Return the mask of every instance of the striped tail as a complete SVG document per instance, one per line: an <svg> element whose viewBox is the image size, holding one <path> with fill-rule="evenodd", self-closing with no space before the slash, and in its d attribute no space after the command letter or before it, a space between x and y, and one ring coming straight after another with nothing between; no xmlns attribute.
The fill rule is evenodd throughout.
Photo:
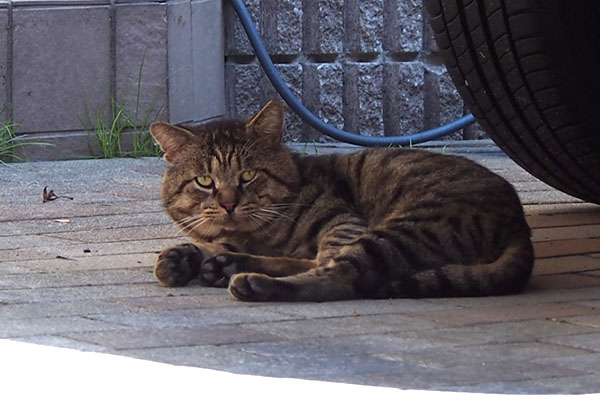
<svg viewBox="0 0 600 400"><path fill-rule="evenodd" d="M403 281L400 290L404 292L398 297L446 297L489 296L513 294L521 291L525 288L532 271L534 259L533 247L528 237L521 237L512 240L498 259L490 263L471 265L449 265L439 268L421 272L411 275Z"/></svg>

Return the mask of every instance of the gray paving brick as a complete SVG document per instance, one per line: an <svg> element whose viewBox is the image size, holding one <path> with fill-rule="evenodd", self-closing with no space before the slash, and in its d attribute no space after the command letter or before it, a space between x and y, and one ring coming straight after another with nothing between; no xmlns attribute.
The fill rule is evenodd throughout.
<svg viewBox="0 0 600 400"><path fill-rule="evenodd" d="M100 300L91 300L81 299L77 301L55 302L16 304L7 304L0 306L0 321L5 321L27 319L42 319L54 317L73 317L77 316L82 317L93 314L117 312L122 312L127 309L125 306L114 304Z"/></svg>
<svg viewBox="0 0 600 400"><path fill-rule="evenodd" d="M432 328L437 326L435 324L425 321L418 321L402 316L390 314L384 315L373 315L325 318L313 319L310 325L306 324L306 320L295 320L264 324L249 325L255 329L277 335L281 335L290 338L299 338L332 337L349 335L394 333L409 330L423 330Z"/></svg>
<svg viewBox="0 0 600 400"><path fill-rule="evenodd" d="M94 320L103 321L108 323L134 327L139 328L153 328L158 329L174 327L194 328L208 326L223 324L253 324L251 323L262 324L268 322L281 321L293 319L293 317L271 311L262 307L222 307L224 308L204 309L178 310L162 312L132 311L125 313L102 314L94 315ZM257 328L247 325L255 329Z"/></svg>
<svg viewBox="0 0 600 400"><path fill-rule="evenodd" d="M600 331L596 329L594 333L590 333L574 335L564 336L560 336L549 338L544 338L543 340L544 342L553 343L565 346L568 346L580 349L585 349L600 352Z"/></svg>
<svg viewBox="0 0 600 400"><path fill-rule="evenodd" d="M132 267L143 267L152 268L158 255L154 252L149 253L88 256L84 253L70 259L53 258L32 260L7 262L6 264L10 267L18 268L15 273L28 273L35 272L40 273L63 272L87 271L117 269Z"/></svg>
<svg viewBox="0 0 600 400"><path fill-rule="evenodd" d="M596 373L589 374L572 377L558 377L560 378L553 377L546 379L542 379L534 380L531 384L549 391L546 393L583 394L596 394L600 392L600 374Z"/></svg>
<svg viewBox="0 0 600 400"><path fill-rule="evenodd" d="M221 345L262 341L275 342L283 339L276 336L255 331L253 329L242 326L206 326L199 328L173 328L151 329L131 329L115 331L94 332L62 334L67 337L78 341L92 343L107 348L118 350L192 346L211 345Z"/></svg>
<svg viewBox="0 0 600 400"><path fill-rule="evenodd" d="M48 346L66 348L82 351L97 352L105 352L108 350L101 346L96 345L75 340L55 335L44 335L40 336L35 336L23 338L17 338L14 340L23 342Z"/></svg>
<svg viewBox="0 0 600 400"><path fill-rule="evenodd" d="M51 272L20 274L11 275L4 278L0 278L0 286L4 283L10 284L10 287L17 288L30 288L34 289L39 288L66 287L92 285L98 285L144 283L156 283L155 279L151 273L151 269L147 267L130 267L130 268L84 271Z"/></svg>
<svg viewBox="0 0 600 400"><path fill-rule="evenodd" d="M34 319L17 319L5 321L0 325L0 338L9 338L50 335L72 332L91 331L99 331L114 328L114 324L108 324L103 322L90 320L89 318L70 317L54 317Z"/></svg>
<svg viewBox="0 0 600 400"><path fill-rule="evenodd" d="M598 373L598 367L600 360L600 352L592 352L587 351L585 354L577 355L556 355L553 357L545 357L540 359L536 359L535 362L542 364L549 364L578 370L583 372L592 373Z"/></svg>
<svg viewBox="0 0 600 400"><path fill-rule="evenodd" d="M521 362L517 364L506 362L494 362L483 363L474 362L455 366L451 368L422 368L418 370L406 370L398 369L385 373L368 375L370 384L400 387L410 389L418 389L441 390L457 386L466 386L485 383L492 384L499 382L505 382L529 380L544 378L551 378L555 376L579 376L580 372L565 368L538 365L530 362ZM505 393L513 393L508 385L503 388Z"/></svg>
<svg viewBox="0 0 600 400"><path fill-rule="evenodd" d="M594 328L566 324L559 322L536 320L530 321L510 322L487 324L464 327L447 328L402 332L397 335L406 338L413 339L417 338L433 342L439 345L466 346L485 344L501 343L524 342L534 341L543 338L549 338L558 336L584 334L590 332L594 332Z"/></svg>
<svg viewBox="0 0 600 400"><path fill-rule="evenodd" d="M155 251L158 252L164 248L185 242L180 239L155 239L153 240L146 240L123 242L116 242L92 244L86 243L71 245L63 245L59 247L41 246L27 249L23 248L15 250L0 250L0 259L9 261L24 260L57 259L57 257L65 258L75 258L87 255L94 256L133 253L138 252L143 253Z"/></svg>
<svg viewBox="0 0 600 400"><path fill-rule="evenodd" d="M238 373L246 373L264 375L263 373L257 372L272 364L268 357L245 353L227 346L220 346L207 345L203 346L194 346L142 349L121 350L119 354L137 358L179 365L208 368Z"/></svg>

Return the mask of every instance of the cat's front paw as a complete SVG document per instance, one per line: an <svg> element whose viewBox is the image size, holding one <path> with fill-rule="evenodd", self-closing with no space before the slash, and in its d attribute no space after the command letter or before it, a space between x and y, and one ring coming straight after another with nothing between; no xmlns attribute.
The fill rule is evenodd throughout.
<svg viewBox="0 0 600 400"><path fill-rule="evenodd" d="M277 290L277 284L275 279L264 274L252 273L241 273L236 275L232 278L228 288L230 294L240 300L245 301L264 301L273 300L273 297Z"/></svg>
<svg viewBox="0 0 600 400"><path fill-rule="evenodd" d="M199 270L203 260L203 256L201 250L193 244L183 244L163 250L159 255L154 270L154 275L162 285L170 287L183 286L198 275Z"/></svg>
<svg viewBox="0 0 600 400"><path fill-rule="evenodd" d="M243 261L240 255L233 253L223 253L210 258L204 261L200 268L200 273L199 275L201 283L206 286L220 287L224 288L228 286L231 277L239 272L240 265Z"/></svg>

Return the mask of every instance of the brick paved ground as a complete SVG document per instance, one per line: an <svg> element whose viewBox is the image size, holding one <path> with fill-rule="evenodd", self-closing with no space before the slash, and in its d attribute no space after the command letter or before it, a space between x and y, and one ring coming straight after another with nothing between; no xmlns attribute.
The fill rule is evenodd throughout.
<svg viewBox="0 0 600 400"><path fill-rule="evenodd" d="M231 299L224 290L194 286L174 289L159 287L151 273L156 253L166 246L185 241L162 210L157 189L165 163L156 159L89 160L0 165L0 339L114 354L175 364L257 375L301 378L402 388L512 393L600 393L600 207L584 204L551 189L527 175L492 146L445 148L445 151L460 151L509 178L520 192L534 230L538 260L531 284L524 294L504 297L456 299L352 301L315 304L248 304ZM41 194L45 185L73 200L63 198L42 204Z"/></svg>

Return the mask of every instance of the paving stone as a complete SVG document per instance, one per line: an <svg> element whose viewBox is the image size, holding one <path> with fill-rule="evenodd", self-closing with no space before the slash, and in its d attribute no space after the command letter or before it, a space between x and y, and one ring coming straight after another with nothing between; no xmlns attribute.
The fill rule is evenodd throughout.
<svg viewBox="0 0 600 400"><path fill-rule="evenodd" d="M595 328L600 329L600 314L594 315L585 315L568 318L560 319L563 321L572 324L581 325ZM580 303L585 306L592 306L595 308L599 308L598 305L599 302L596 302L596 304L591 304L591 302L586 304L586 302Z"/></svg>
<svg viewBox="0 0 600 400"><path fill-rule="evenodd" d="M281 321L293 319L293 317L282 314L278 314L260 307L231 307L227 308L181 310L163 312L131 311L126 313L112 314L101 314L93 316L94 320L103 321L108 323L139 328L152 328L157 329L173 327L183 327L192 328L224 324L250 324L254 323L261 324L268 322ZM245 325L255 329L255 326Z"/></svg>
<svg viewBox="0 0 600 400"><path fill-rule="evenodd" d="M10 338L58 334L70 332L85 332L106 330L111 328L114 329L115 325L91 320L87 318L70 317L56 317L33 319L15 319L3 322L0 326L0 338Z"/></svg>
<svg viewBox="0 0 600 400"><path fill-rule="evenodd" d="M177 288L177 291L159 286L158 283L143 283L141 284L101 285L80 286L74 287L52 288L22 289L10 289L0 290L0 300L11 304L28 303L62 302L92 299L116 298L123 297L168 296L194 294L200 291L209 292L203 288L191 287Z"/></svg>
<svg viewBox="0 0 600 400"><path fill-rule="evenodd" d="M121 298L113 299L106 299L105 301L126 307L155 312L159 312L179 310L191 310L201 308L214 308L231 307L235 306L239 307L252 306L251 303L242 303L226 295L223 290L216 290L215 288L214 292L219 292L214 294L188 295L184 296L156 297ZM206 289L201 290L206 292Z"/></svg>
<svg viewBox="0 0 600 400"><path fill-rule="evenodd" d="M407 330L423 330L436 327L436 325L429 322L420 321L397 315L389 314L384 315L373 315L325 318L313 319L310 324L306 324L306 320L296 320L265 324L249 325L255 329L277 335L281 335L290 338L303 338L326 337L367 334L367 333L378 334L400 332Z"/></svg>
<svg viewBox="0 0 600 400"><path fill-rule="evenodd" d="M94 256L118 254L124 254L138 252L145 253L154 251L158 252L164 248L183 243L184 241L180 239L156 239L154 240L146 240L122 242L115 242L94 244L84 243L73 245L63 245L59 247L41 246L27 249L23 248L15 250L0 250L0 258L9 261L52 259L61 258L65 261L85 255Z"/></svg>
<svg viewBox="0 0 600 400"><path fill-rule="evenodd" d="M129 240L167 239L179 239L183 241L187 241L185 235L172 223L167 224L153 225L149 224L144 226L100 229L91 229L83 232L51 233L44 235L44 237L51 238L65 239L75 241L75 240L87 243L98 243L111 242L117 239L125 237Z"/></svg>
<svg viewBox="0 0 600 400"><path fill-rule="evenodd" d="M597 329L595 333L591 333L575 335L564 336L560 336L549 338L544 338L543 341L545 342L559 344L565 346L576 347L574 348L585 349L600 352L600 333Z"/></svg>
<svg viewBox="0 0 600 400"><path fill-rule="evenodd" d="M559 376L577 376L582 373L567 368L544 366L525 361L517 363L501 362L492 361L484 364L478 363L473 363L454 366L450 368L425 368L415 371L394 370L390 372L379 374L369 374L368 377L371 384L416 389L442 390L449 387L464 386L485 383L491 383L529 380ZM505 393L511 393L511 388L505 387Z"/></svg>
<svg viewBox="0 0 600 400"><path fill-rule="evenodd" d="M283 339L276 336L259 332L243 326L206 326L199 328L173 328L151 329L132 329L113 331L77 333L62 335L69 338L98 345L107 348L118 350L153 348L211 345L220 345L266 341L271 342L276 342Z"/></svg>
<svg viewBox="0 0 600 400"><path fill-rule="evenodd" d="M476 345L456 347L440 346L430 343L430 347L422 349L408 348L398 352L387 350L378 355L382 358L437 368L450 368L461 365L478 364L484 366L490 363L499 362L532 361L543 363L547 358L556 357L570 357L584 355L589 355L588 351L532 341L526 342Z"/></svg>
<svg viewBox="0 0 600 400"><path fill-rule="evenodd" d="M367 302L357 300L310 304L305 304L285 303L277 305L277 310L280 312L306 318L356 317L371 315L386 314L394 314L406 312L425 312L435 310L448 309L450 307L440 303L408 299L390 299L386 300L374 300Z"/></svg>
<svg viewBox="0 0 600 400"><path fill-rule="evenodd" d="M598 374L598 367L600 360L600 353L596 352L590 353L589 350L586 354L576 355L557 355L553 357L545 357L542 359L536 359L535 362L542 364L549 364L578 370L584 372Z"/></svg>
<svg viewBox="0 0 600 400"><path fill-rule="evenodd" d="M474 325L495 322L503 322L549 318L557 318L576 315L584 315L590 313L600 313L600 310L595 311L591 308L565 303L552 303L548 304L537 304L502 307L487 307L475 309L461 309L438 311L416 314L407 313L406 315L428 320L441 324L449 326Z"/></svg>
<svg viewBox="0 0 600 400"><path fill-rule="evenodd" d="M44 303L14 304L10 304L0 305L0 321L8 321L18 319L42 319L54 317L85 316L93 314L117 312L122 312L125 306L113 304L97 299L93 300L81 299L77 301L54 302L50 298L49 301Z"/></svg>
<svg viewBox="0 0 600 400"><path fill-rule="evenodd" d="M159 211L129 214L93 216L89 217L75 217L51 219L40 219L20 221L12 221L0 222L0 231L2 236L9 236L50 233L81 232L100 229L111 228L122 228L126 227L133 228L137 227L140 229L148 225L167 224L173 224L163 209Z"/></svg>
<svg viewBox="0 0 600 400"><path fill-rule="evenodd" d="M37 336L22 338L16 338L15 340L17 341L48 346L66 348L82 351L95 352L105 352L108 350L101 346L83 342L55 335L44 335L42 336Z"/></svg>
<svg viewBox="0 0 600 400"><path fill-rule="evenodd" d="M145 267L132 267L130 268L124 268L105 270L53 272L18 274L0 278L0 288L4 284L11 284L6 287L18 288L31 288L74 287L78 286L97 285L151 283L155 283L156 281L152 274L152 269Z"/></svg>
<svg viewBox="0 0 600 400"><path fill-rule="evenodd" d="M196 346L174 347L147 349L133 349L121 351L117 353L131 357L178 365L207 368L239 373L261 374L261 369L272 364L268 357L246 353L232 348L228 346L219 346L208 345L204 346Z"/></svg>
<svg viewBox="0 0 600 400"><path fill-rule="evenodd" d="M442 346L448 345L455 346L470 346L484 344L524 342L534 341L543 338L549 338L559 336L583 334L596 331L592 328L567 324L559 322L536 320L531 321L507 322L448 328L436 328L425 330L400 332L397 336L409 339L418 339Z"/></svg>
<svg viewBox="0 0 600 400"><path fill-rule="evenodd" d="M546 379L533 380L532 384L547 389L551 393L578 394L590 394L597 395L600 391L600 374L595 373L571 377L553 377Z"/></svg>
<svg viewBox="0 0 600 400"><path fill-rule="evenodd" d="M15 273L43 273L66 272L104 270L115 269L120 269L128 267L145 267L149 269L153 267L157 257L157 252L110 255L88 256L83 252L76 257L68 259L55 258L8 262L5 264L10 267L19 268Z"/></svg>

